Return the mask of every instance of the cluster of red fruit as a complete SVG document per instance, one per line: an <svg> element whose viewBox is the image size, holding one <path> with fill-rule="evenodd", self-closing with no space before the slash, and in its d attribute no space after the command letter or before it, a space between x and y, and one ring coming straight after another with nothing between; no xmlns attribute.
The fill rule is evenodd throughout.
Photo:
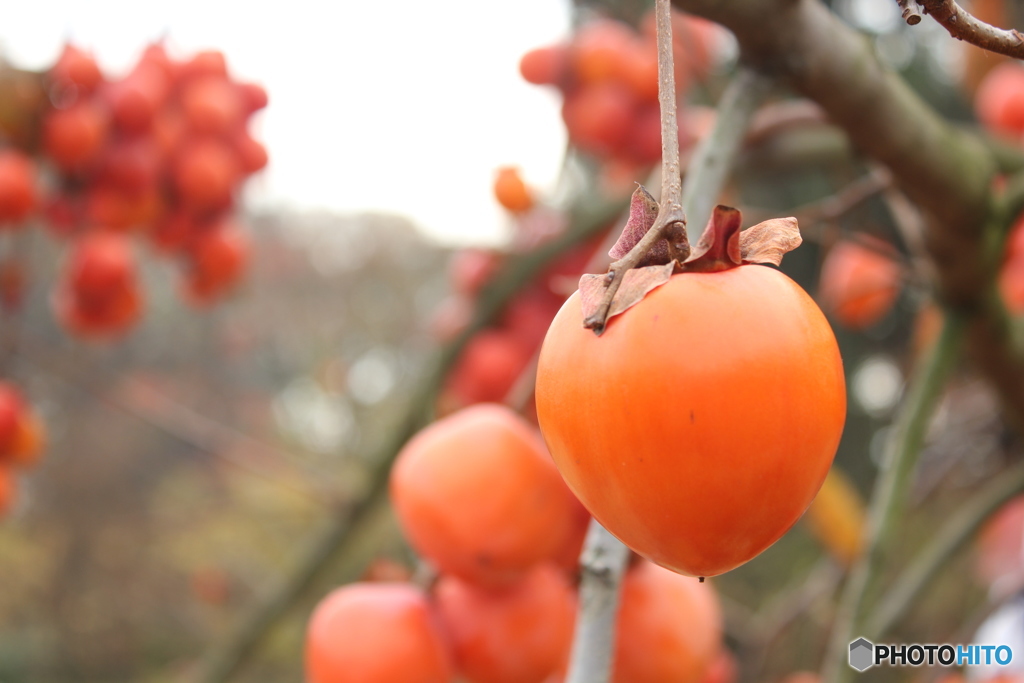
<svg viewBox="0 0 1024 683"><path fill-rule="evenodd" d="M15 492L15 470L32 467L36 462L41 452L45 438L45 427L36 413L25 401L17 388L8 382L0 382L0 517L7 513L13 503Z"/></svg>
<svg viewBox="0 0 1024 683"><path fill-rule="evenodd" d="M251 115L267 105L267 94L260 85L231 81L223 54L215 51L201 52L184 61L173 60L159 44L149 46L131 71L121 79L107 79L91 55L69 44L45 78L51 105L42 116L40 150L51 191L40 199L34 164L24 152L9 148L0 153L0 225L19 227L39 208L53 235L75 239L53 302L59 317L70 330L86 336L114 336L130 328L142 309L130 234L143 234L157 253L180 258L184 272L184 296L194 304L209 304L230 289L243 274L247 258L247 239L230 215L237 189L245 179L267 165L267 152L246 130Z"/></svg>
<svg viewBox="0 0 1024 683"><path fill-rule="evenodd" d="M577 598L572 577L589 517L561 479L536 429L508 408L483 403L455 413L424 429L400 453L391 474L391 496L399 522L412 547L439 572L439 578L428 591L407 583L356 583L333 592L321 602L310 621L306 649L307 679L312 683L380 683L397 680L445 683L456 678L474 683L541 683L563 679L573 637ZM619 683L721 683L729 680L734 667L721 642L721 615L712 587L637 559L626 573L618 617L613 680Z"/></svg>
<svg viewBox="0 0 1024 683"><path fill-rule="evenodd" d="M449 376L442 401L443 407L448 410L481 402L500 402L505 399L537 351L551 321L599 246L602 236L570 250L551 264L508 303L495 323L472 338ZM484 286L498 272L508 254L497 249L465 248L454 254L449 266L449 275L453 293L435 313L433 324L435 334L443 339L452 336L468 323L475 300ZM515 252L530 248L556 234L562 227L560 218L537 207L534 193L525 185L516 169L502 167L497 174L494 189L497 200L516 217L516 235L511 250Z"/></svg>
<svg viewBox="0 0 1024 683"><path fill-rule="evenodd" d="M639 31L626 24L608 19L598 19L581 26L569 42L536 49L523 56L519 70L529 83L556 86L564 95L562 114L571 142L581 150L605 161L611 161L634 170L656 163L661 157L660 111L658 104L658 65L654 16L650 13L641 23ZM678 93L685 92L690 83L707 77L721 44L721 29L709 21L674 12L673 25L676 88ZM689 120L684 111L680 118L680 142L687 147L704 121Z"/></svg>

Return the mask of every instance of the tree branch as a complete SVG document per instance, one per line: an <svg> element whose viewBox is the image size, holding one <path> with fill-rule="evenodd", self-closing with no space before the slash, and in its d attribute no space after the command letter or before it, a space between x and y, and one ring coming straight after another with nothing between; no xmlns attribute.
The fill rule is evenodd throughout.
<svg viewBox="0 0 1024 683"><path fill-rule="evenodd" d="M966 11L953 0L921 0L924 11L929 14L950 33L952 37L962 40L988 51L1019 59L1024 57L1024 36L1015 29L1004 30L981 21Z"/></svg>
<svg viewBox="0 0 1024 683"><path fill-rule="evenodd" d="M570 658L569 673L565 683L608 683L611 679L615 638L616 617L618 609L621 583L631 551L596 521L591 520L581 558L581 580L579 590L579 608L576 622L577 626Z"/></svg>
<svg viewBox="0 0 1024 683"><path fill-rule="evenodd" d="M947 312L940 335L916 370L909 393L893 426L882 469L877 478L871 500L864 552L853 568L844 589L828 652L823 679L827 683L840 683L847 679L850 670L845 665L848 644L861 626L865 608L865 597L880 566L887 546L901 516L910 482L932 413L939 400L944 383L954 364L964 331L964 320L959 316Z"/></svg>
<svg viewBox="0 0 1024 683"><path fill-rule="evenodd" d="M864 636L868 638L884 636L898 621L914 601L955 553L973 537L988 518L1004 504L1024 490L1024 463L1019 463L1009 470L999 474L958 509L903 571L891 588L878 602L878 607L864 630Z"/></svg>

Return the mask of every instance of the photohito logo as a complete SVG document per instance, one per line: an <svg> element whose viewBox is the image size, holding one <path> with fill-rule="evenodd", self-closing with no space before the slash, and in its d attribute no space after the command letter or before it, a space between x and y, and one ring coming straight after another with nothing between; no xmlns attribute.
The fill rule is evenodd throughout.
<svg viewBox="0 0 1024 683"><path fill-rule="evenodd" d="M849 644L849 665L858 672L862 672L873 666L914 666L929 665L954 666L1007 665L1012 661L1013 655L1012 649L1006 645L962 645L940 644L875 644L862 637Z"/></svg>

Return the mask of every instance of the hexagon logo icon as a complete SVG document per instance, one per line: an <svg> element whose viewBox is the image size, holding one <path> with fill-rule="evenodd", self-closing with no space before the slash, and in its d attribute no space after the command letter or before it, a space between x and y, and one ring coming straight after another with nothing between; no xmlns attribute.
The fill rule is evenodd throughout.
<svg viewBox="0 0 1024 683"><path fill-rule="evenodd" d="M850 643L849 648L849 665L858 672L862 672L873 666L873 643L862 637Z"/></svg>

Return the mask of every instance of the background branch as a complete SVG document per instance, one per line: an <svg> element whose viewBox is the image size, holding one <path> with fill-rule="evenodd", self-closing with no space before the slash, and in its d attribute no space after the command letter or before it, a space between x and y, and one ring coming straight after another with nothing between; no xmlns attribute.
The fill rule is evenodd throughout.
<svg viewBox="0 0 1024 683"><path fill-rule="evenodd" d="M595 520L591 520L581 559L581 580L579 590L579 608L576 622L577 626L570 657L569 674L565 683L607 683L611 678L615 638L615 629L621 583L631 551Z"/></svg>
<svg viewBox="0 0 1024 683"><path fill-rule="evenodd" d="M865 598L884 557L885 549L902 515L904 503L932 413L937 404L947 377L953 367L963 334L964 322L960 316L947 314L940 334L916 371L908 394L892 429L881 471L877 478L870 505L864 552L853 568L844 589L825 664L823 680L827 683L839 683L846 680L851 670L845 665L848 644L859 631L865 611Z"/></svg>
<svg viewBox="0 0 1024 683"><path fill-rule="evenodd" d="M920 0L924 10L949 32L951 36L992 52L1020 59L1024 57L1024 36L1015 29L1006 30L994 27L978 19L958 5L954 0Z"/></svg>
<svg viewBox="0 0 1024 683"><path fill-rule="evenodd" d="M988 518L1004 504L1024 490L1024 463L1019 463L1011 469L994 478L956 511L903 571L891 588L878 602L878 608L872 616L864 630L864 636L868 638L884 636L906 612L914 601L955 553L973 537Z"/></svg>

